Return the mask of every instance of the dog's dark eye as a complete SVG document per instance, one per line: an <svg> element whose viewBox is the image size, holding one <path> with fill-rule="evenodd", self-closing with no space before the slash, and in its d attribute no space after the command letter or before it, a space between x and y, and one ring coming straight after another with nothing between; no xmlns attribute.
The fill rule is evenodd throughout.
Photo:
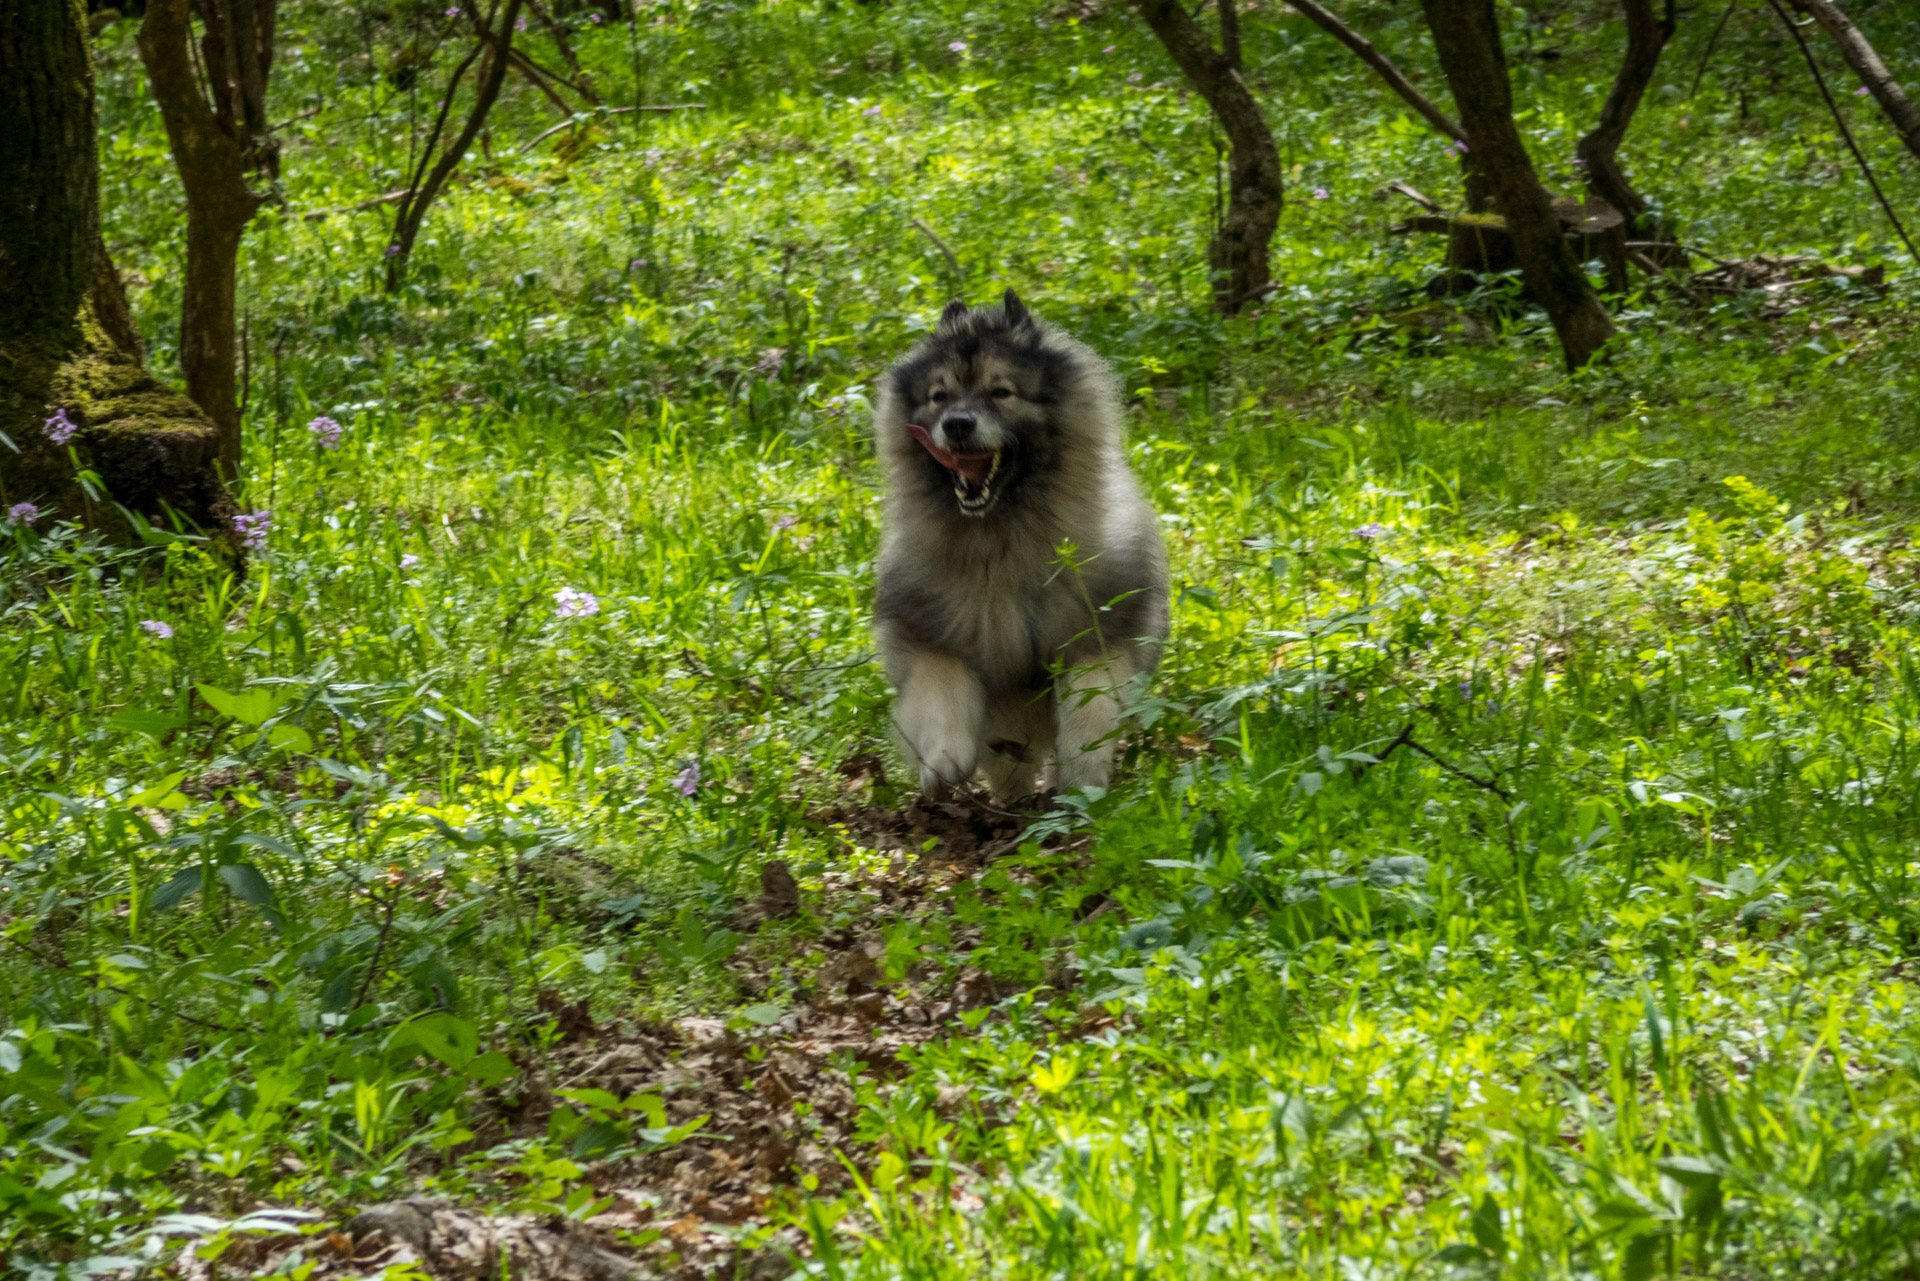
<svg viewBox="0 0 1920 1281"><path fill-rule="evenodd" d="M930 400L934 403L943 403L950 398L950 393L945 390L938 390L931 393Z"/></svg>
<svg viewBox="0 0 1920 1281"><path fill-rule="evenodd" d="M992 390L990 394L993 399L998 400L1003 400L1009 398L1015 394L1011 388L1000 387Z"/></svg>

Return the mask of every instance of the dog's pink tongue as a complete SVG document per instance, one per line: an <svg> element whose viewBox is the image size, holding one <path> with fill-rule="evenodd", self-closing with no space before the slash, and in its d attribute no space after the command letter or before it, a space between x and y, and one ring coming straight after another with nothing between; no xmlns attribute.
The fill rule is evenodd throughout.
<svg viewBox="0 0 1920 1281"><path fill-rule="evenodd" d="M905 428L942 466L959 473L977 484L984 483L992 472L993 453L969 454L953 453L942 449L935 444L928 429L921 425L909 423Z"/></svg>

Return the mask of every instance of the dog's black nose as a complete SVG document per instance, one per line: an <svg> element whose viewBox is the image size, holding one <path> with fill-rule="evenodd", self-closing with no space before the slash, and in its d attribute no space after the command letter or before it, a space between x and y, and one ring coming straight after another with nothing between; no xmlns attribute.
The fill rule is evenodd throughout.
<svg viewBox="0 0 1920 1281"><path fill-rule="evenodd" d="M942 420L941 425L950 440L956 445L965 443L971 439L976 429L976 418L972 413L962 411L949 414Z"/></svg>

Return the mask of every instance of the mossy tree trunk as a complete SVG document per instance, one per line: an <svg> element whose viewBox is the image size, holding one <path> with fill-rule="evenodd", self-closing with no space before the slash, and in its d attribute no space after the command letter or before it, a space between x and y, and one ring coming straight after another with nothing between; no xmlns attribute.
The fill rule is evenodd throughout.
<svg viewBox="0 0 1920 1281"><path fill-rule="evenodd" d="M1550 196L1539 180L1513 116L1511 87L1493 0L1422 0L1422 5L1469 144L1468 160L1484 178L1512 241L1529 294L1549 313L1569 369L1585 366L1615 332L1611 320L1585 276L1581 262L1566 237Z"/></svg>
<svg viewBox="0 0 1920 1281"><path fill-rule="evenodd" d="M270 135L265 98L272 58L277 0L151 0L137 42L165 125L187 203L187 258L182 300L180 359L188 393L218 425L222 474L237 477L242 451L240 391L237 374L236 278L239 247L245 228L267 199L278 172L277 148ZM193 16L203 24L197 64L191 48Z"/></svg>
<svg viewBox="0 0 1920 1281"><path fill-rule="evenodd" d="M0 505L35 504L43 519L55 513L111 528L121 524L111 505L92 501L78 479L69 448L104 482L107 497L154 518L167 506L206 528L221 526L232 510L216 470L217 433L205 414L147 373L123 292L100 237L94 92L86 16L80 0L0 0L0 175L0 428L13 448L0 441ZM43 425L59 411L78 429L66 446L55 443Z"/></svg>

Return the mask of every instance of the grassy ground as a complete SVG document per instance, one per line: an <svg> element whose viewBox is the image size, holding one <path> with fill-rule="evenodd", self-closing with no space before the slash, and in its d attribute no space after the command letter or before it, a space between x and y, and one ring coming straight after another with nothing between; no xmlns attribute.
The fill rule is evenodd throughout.
<svg viewBox="0 0 1920 1281"><path fill-rule="evenodd" d="M1884 300L1837 281L1693 312L1653 295L1626 299L1615 358L1568 380L1534 319L1496 308L1484 346L1426 339L1398 327L1438 251L1385 234L1384 180L1452 192L1448 157L1310 29L1268 13L1248 30L1294 183L1276 259L1286 293L1232 326L1206 316L1199 253L1214 176L1207 122L1132 22L1005 9L677 9L636 30L575 19L580 54L612 100L707 104L517 150L548 122L516 83L466 184L434 212L407 292L379 294L380 212L301 217L392 189L433 78L395 87L393 52L441 31L436 9L344 18L331 6L289 5L275 89L290 125L286 212L264 214L246 249L252 387L247 501L272 523L243 580L190 544L112 551L55 525L6 532L0 604L0 1244L26 1277L182 1267L402 1277L421 1265L328 1232L359 1208L421 1190L526 1226L560 1223L662 1273L881 1277L1917 1275L1917 858L1920 564L1911 547L1920 436L1905 280ZM1163 515L1176 584L1175 639L1113 789L1034 820L918 807L902 786L864 625L877 518L864 389L951 293L1011 285L1111 356L1134 391L1133 458ZM1696 97L1675 69L1636 127L1633 172L1714 253L1812 251L1837 264L1899 263L1777 39L1740 14ZM177 310L177 200L126 22L100 38L108 234L163 367ZM1550 171L1594 112L1617 33L1574 12L1515 32L1535 149ZM1886 182L1910 206L1920 175L1861 119ZM1383 11L1368 30L1417 64L1414 28ZM1692 72L1706 32L1687 29L1671 63ZM346 426L329 450L304 425L321 414Z"/></svg>

